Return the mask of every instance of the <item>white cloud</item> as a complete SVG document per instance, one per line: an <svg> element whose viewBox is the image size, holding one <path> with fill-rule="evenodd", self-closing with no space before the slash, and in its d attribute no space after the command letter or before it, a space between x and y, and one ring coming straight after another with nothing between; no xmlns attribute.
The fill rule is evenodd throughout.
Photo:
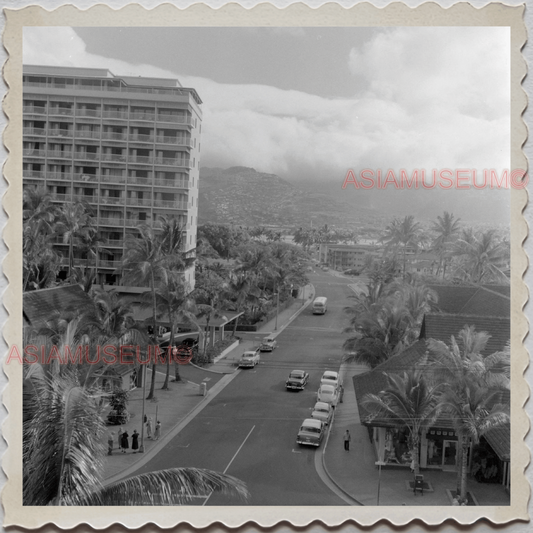
<svg viewBox="0 0 533 533"><path fill-rule="evenodd" d="M24 63L107 68L117 75L176 77L186 86L195 88L203 100L204 120L202 139L202 164L210 166L244 165L285 177L342 180L348 168L506 168L509 164L510 127L509 122L509 49L504 28L398 28L378 33L361 49L351 51L349 65L353 75L364 76L369 85L366 93L350 99L328 99L314 95L259 85L235 85L221 84L208 79L183 76L149 65L132 65L118 59L106 58L87 53L83 42L71 28L32 28L24 31Z"/></svg>

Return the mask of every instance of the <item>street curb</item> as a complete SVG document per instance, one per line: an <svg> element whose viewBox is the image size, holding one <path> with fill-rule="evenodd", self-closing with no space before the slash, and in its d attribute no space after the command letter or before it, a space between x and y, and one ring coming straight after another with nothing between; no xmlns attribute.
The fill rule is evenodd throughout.
<svg viewBox="0 0 533 533"><path fill-rule="evenodd" d="M326 466L325 457L330 436L334 421L335 420L336 410L335 411L333 417L322 452L321 460L324 471L330 480L339 490L341 492L349 498L354 501L359 505L364 506L364 504L362 503L349 493L342 487L336 481L331 474ZM347 363L343 362L339 369L339 374L342 378L343 382L346 371Z"/></svg>
<svg viewBox="0 0 533 533"><path fill-rule="evenodd" d="M107 479L103 480L103 485L106 486L119 481L125 478L133 473L153 458L161 448L165 446L202 410L239 374L238 369L231 373L223 373L203 368L188 362L199 369L218 374L223 374L223 376L213 387L203 399L194 407L163 437L158 442L150 451L145 453L135 462L122 471ZM303 306L292 315L284 326L279 330L278 334L307 307L312 301L312 296ZM222 352L224 356L241 343L237 340L235 343ZM311 284L312 292L313 295L314 288ZM226 375L229 378L225 379Z"/></svg>
<svg viewBox="0 0 533 533"><path fill-rule="evenodd" d="M224 377L212 387L205 397L194 407L167 433L158 442L158 444L154 445L151 450L141 455L138 460L131 464L125 469L111 477L102 481L104 487L124 479L133 473L156 456L162 448L171 442L173 438L181 432L196 415L200 412L236 377L237 372L225 375L229 377L224 381Z"/></svg>

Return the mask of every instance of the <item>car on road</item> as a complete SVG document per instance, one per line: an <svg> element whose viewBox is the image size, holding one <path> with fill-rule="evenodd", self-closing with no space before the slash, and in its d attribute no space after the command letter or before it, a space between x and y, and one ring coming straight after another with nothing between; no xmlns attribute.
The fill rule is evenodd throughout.
<svg viewBox="0 0 533 533"><path fill-rule="evenodd" d="M309 378L309 374L302 370L295 370L291 371L287 380L286 381L286 388L292 390L303 390L308 382Z"/></svg>
<svg viewBox="0 0 533 533"><path fill-rule="evenodd" d="M317 395L317 401L324 402L330 404L334 408L336 407L338 400L338 394L339 396L338 390L334 385L330 385L322 384L319 389Z"/></svg>
<svg viewBox="0 0 533 533"><path fill-rule="evenodd" d="M322 376L321 379L320 384L332 385L338 388L342 385L342 382L339 373L334 371L325 371Z"/></svg>
<svg viewBox="0 0 533 533"><path fill-rule="evenodd" d="M296 442L300 445L320 446L325 433L325 425L322 421L312 418L310 418L303 421L298 432Z"/></svg>
<svg viewBox="0 0 533 533"><path fill-rule="evenodd" d="M260 351L263 352L273 351L277 346L277 342L273 336L268 336L263 339L263 340L260 346Z"/></svg>
<svg viewBox="0 0 533 533"><path fill-rule="evenodd" d="M343 272L344 275L359 276L361 272L356 269L348 269Z"/></svg>
<svg viewBox="0 0 533 533"><path fill-rule="evenodd" d="M241 357L239 363L239 368L246 368L255 367L259 363L260 359L260 352L258 348L257 350L245 351Z"/></svg>
<svg viewBox="0 0 533 533"><path fill-rule="evenodd" d="M313 408L311 416L312 418L320 420L326 425L330 424L333 414L333 409L331 405L327 403L323 402L316 402Z"/></svg>

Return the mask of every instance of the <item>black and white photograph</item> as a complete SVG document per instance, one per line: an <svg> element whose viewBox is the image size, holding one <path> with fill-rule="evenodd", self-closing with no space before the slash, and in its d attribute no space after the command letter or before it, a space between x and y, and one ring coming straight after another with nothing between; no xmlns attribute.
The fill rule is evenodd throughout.
<svg viewBox="0 0 533 533"><path fill-rule="evenodd" d="M120 23L115 16L100 25L75 17L22 25L20 64L9 73L22 92L7 103L21 136L5 173L19 210L18 278L20 341L9 345L4 365L20 380L20 427L15 433L21 446L20 507L9 523L32 527L66 516L65 528L80 522L67 508L105 508L99 519L82 511L83 520L97 526L135 506L142 526L153 506L169 517L164 525L178 524L188 513L199 513L198 528L216 521L238 525L252 519L267 527L284 519L303 526L319 518L331 525L350 519L368 525L387 514L438 523L451 515L461 524L483 516L496 523L527 517L526 447L523 442L528 422L524 412L527 321L521 312L528 292L521 278L528 262L520 244L528 232L521 214L527 201L527 163L522 154L520 67L515 66L523 33L510 23L483 23L483 9L473 24L364 24L336 19L338 23L302 22L224 24L215 17L212 24ZM35 521L17 522L26 509L44 509Z"/></svg>

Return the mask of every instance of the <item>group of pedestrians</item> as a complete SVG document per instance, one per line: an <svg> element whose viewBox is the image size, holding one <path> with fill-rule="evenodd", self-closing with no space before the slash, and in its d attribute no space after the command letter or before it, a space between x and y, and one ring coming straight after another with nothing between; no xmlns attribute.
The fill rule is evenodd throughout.
<svg viewBox="0 0 533 533"><path fill-rule="evenodd" d="M130 447L130 436L126 429L124 432L120 426L117 433L118 449L123 453L127 453ZM152 435L152 421L151 417L145 417L145 421L147 436L148 439L159 440L161 433L161 424L159 420L157 422ZM136 453L139 449L139 434L137 430L134 430L131 436L131 445L132 453ZM113 453L115 441L115 432L111 431L108 435L108 455L112 455Z"/></svg>

